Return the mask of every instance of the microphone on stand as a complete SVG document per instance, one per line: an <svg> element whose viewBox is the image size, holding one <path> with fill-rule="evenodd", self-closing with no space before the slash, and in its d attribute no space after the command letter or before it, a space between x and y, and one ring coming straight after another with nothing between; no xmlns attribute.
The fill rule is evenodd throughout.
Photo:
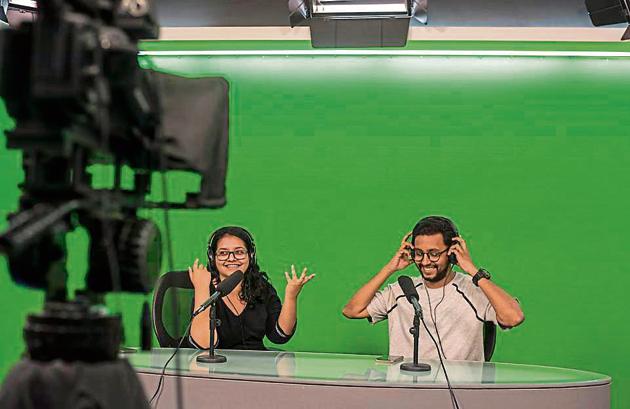
<svg viewBox="0 0 630 409"><path fill-rule="evenodd" d="M216 290L205 302L201 304L199 308L193 312L192 316L193 318L203 312L219 298L228 295L243 279L243 273L241 270L237 270L224 280L217 285Z"/></svg>
<svg viewBox="0 0 630 409"><path fill-rule="evenodd" d="M422 320L422 309L419 303L419 296L411 278L407 276L399 276L398 282L406 298L413 306L415 311L413 323L413 327L409 330L414 339L414 351L413 362L405 362L400 365L401 370L417 372L431 371L431 366L425 363L418 363L419 347L419 342L420 320Z"/></svg>
<svg viewBox="0 0 630 409"><path fill-rule="evenodd" d="M193 318L215 303L218 298L228 295L243 279L244 274L241 270L237 270L218 284L216 290L193 314ZM216 308L213 307L210 312L209 327L209 348L208 353L197 356L196 361L203 363L222 363L228 361L224 355L215 355L214 337L214 333L218 323L216 316Z"/></svg>
<svg viewBox="0 0 630 409"><path fill-rule="evenodd" d="M407 299L412 305L414 308L416 316L417 314L422 320L422 309L419 303L419 296L414 284L411 278L407 276L400 276L398 279L398 283L400 286L403 293Z"/></svg>

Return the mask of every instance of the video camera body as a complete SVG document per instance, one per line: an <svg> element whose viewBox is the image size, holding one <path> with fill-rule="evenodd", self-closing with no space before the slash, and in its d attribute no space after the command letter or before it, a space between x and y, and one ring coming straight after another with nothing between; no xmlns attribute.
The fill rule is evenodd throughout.
<svg viewBox="0 0 630 409"><path fill-rule="evenodd" d="M7 147L22 150L25 176L19 212L11 216L9 229L0 239L0 244L8 251L10 271L14 280L27 286L46 289L48 300L65 300L65 273L59 264L65 264L62 236L79 222L87 228L92 238L87 286L94 292L121 290L140 292L151 291L151 279L146 275L155 271L156 257L161 247L159 231L154 223L136 218L136 210L148 192L150 171L158 168L160 159L160 100L149 72L139 69L137 61L137 39L156 38L158 29L148 6L132 8L130 1L50 0L39 4L37 21L3 33L1 90L10 114L16 119L17 127L7 137ZM93 191L87 166L95 161L114 161L118 172L124 163L137 171L135 189L123 192L117 185L114 190ZM118 289L110 277L113 266L109 265L114 256L122 269ZM115 242L121 254L107 256Z"/></svg>
<svg viewBox="0 0 630 409"><path fill-rule="evenodd" d="M29 317L24 333L32 357L59 356L62 339L50 340L52 330L59 333L59 316L75 317L62 325L75 322L91 331L102 316L92 311L89 302L67 302L65 234L79 225L84 226L90 235L89 266L86 278L86 293L98 297L107 292L150 292L160 270L162 245L160 231L152 221L138 218L138 208L213 208L225 205L225 177L227 164L228 110L226 81L217 78L185 79L141 69L138 63L138 39L157 39L158 28L150 2L146 0L48 0L38 2L37 18L14 29L0 31L0 95L4 98L9 114L16 120L16 128L7 134L7 147L23 151L24 180L18 210L9 216L9 229L0 235L0 251L6 253L12 278L18 284L45 290L47 303L43 315ZM200 193L188 195L186 203L150 203L145 199L151 188L152 171L164 172L173 169L190 171L202 175ZM94 189L88 167L96 163L111 165L114 183L112 189ZM84 355L76 345L62 358L82 360L94 356L88 344ZM133 188L123 188L121 182L123 165L133 172ZM192 118L175 118L171 112L188 105ZM102 357L116 357L120 336L108 349ZM117 323L102 324L101 331L121 326ZM188 128L179 130L182 119Z"/></svg>

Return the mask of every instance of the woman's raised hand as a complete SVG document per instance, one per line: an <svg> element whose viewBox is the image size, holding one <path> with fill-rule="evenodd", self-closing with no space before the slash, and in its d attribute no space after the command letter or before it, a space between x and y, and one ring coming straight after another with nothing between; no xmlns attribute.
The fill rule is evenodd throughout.
<svg viewBox="0 0 630 409"><path fill-rule="evenodd" d="M288 297L296 298L302 289L305 284L314 278L315 274L306 275L307 270L306 266L303 270L300 276L297 276L294 264L291 267L291 275L287 272L285 272L285 277L287 281L285 292L285 298Z"/></svg>

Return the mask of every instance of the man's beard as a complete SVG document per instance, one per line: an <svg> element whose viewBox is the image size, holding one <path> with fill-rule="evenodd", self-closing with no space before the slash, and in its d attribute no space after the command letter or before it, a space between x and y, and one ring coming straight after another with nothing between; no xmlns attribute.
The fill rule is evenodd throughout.
<svg viewBox="0 0 630 409"><path fill-rule="evenodd" d="M433 277L426 277L423 272L421 268L420 270L421 274L425 281L431 282L434 283L438 282L444 279L447 275L449 271L450 264L446 264L446 265L442 270L438 270L437 274ZM437 268L436 264L431 265Z"/></svg>

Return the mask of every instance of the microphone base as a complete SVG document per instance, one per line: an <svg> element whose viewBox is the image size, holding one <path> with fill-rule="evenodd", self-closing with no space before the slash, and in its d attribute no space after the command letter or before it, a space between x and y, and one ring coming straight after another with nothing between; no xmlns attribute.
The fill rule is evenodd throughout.
<svg viewBox="0 0 630 409"><path fill-rule="evenodd" d="M429 364L421 363L415 364L411 362L407 362L400 365L400 369L406 371L418 372L422 372L431 371L431 367Z"/></svg>
<svg viewBox="0 0 630 409"><path fill-rule="evenodd" d="M220 355L214 355L210 356L209 354L203 354L198 356L197 355L196 361L200 363L223 363L227 361L227 357Z"/></svg>

